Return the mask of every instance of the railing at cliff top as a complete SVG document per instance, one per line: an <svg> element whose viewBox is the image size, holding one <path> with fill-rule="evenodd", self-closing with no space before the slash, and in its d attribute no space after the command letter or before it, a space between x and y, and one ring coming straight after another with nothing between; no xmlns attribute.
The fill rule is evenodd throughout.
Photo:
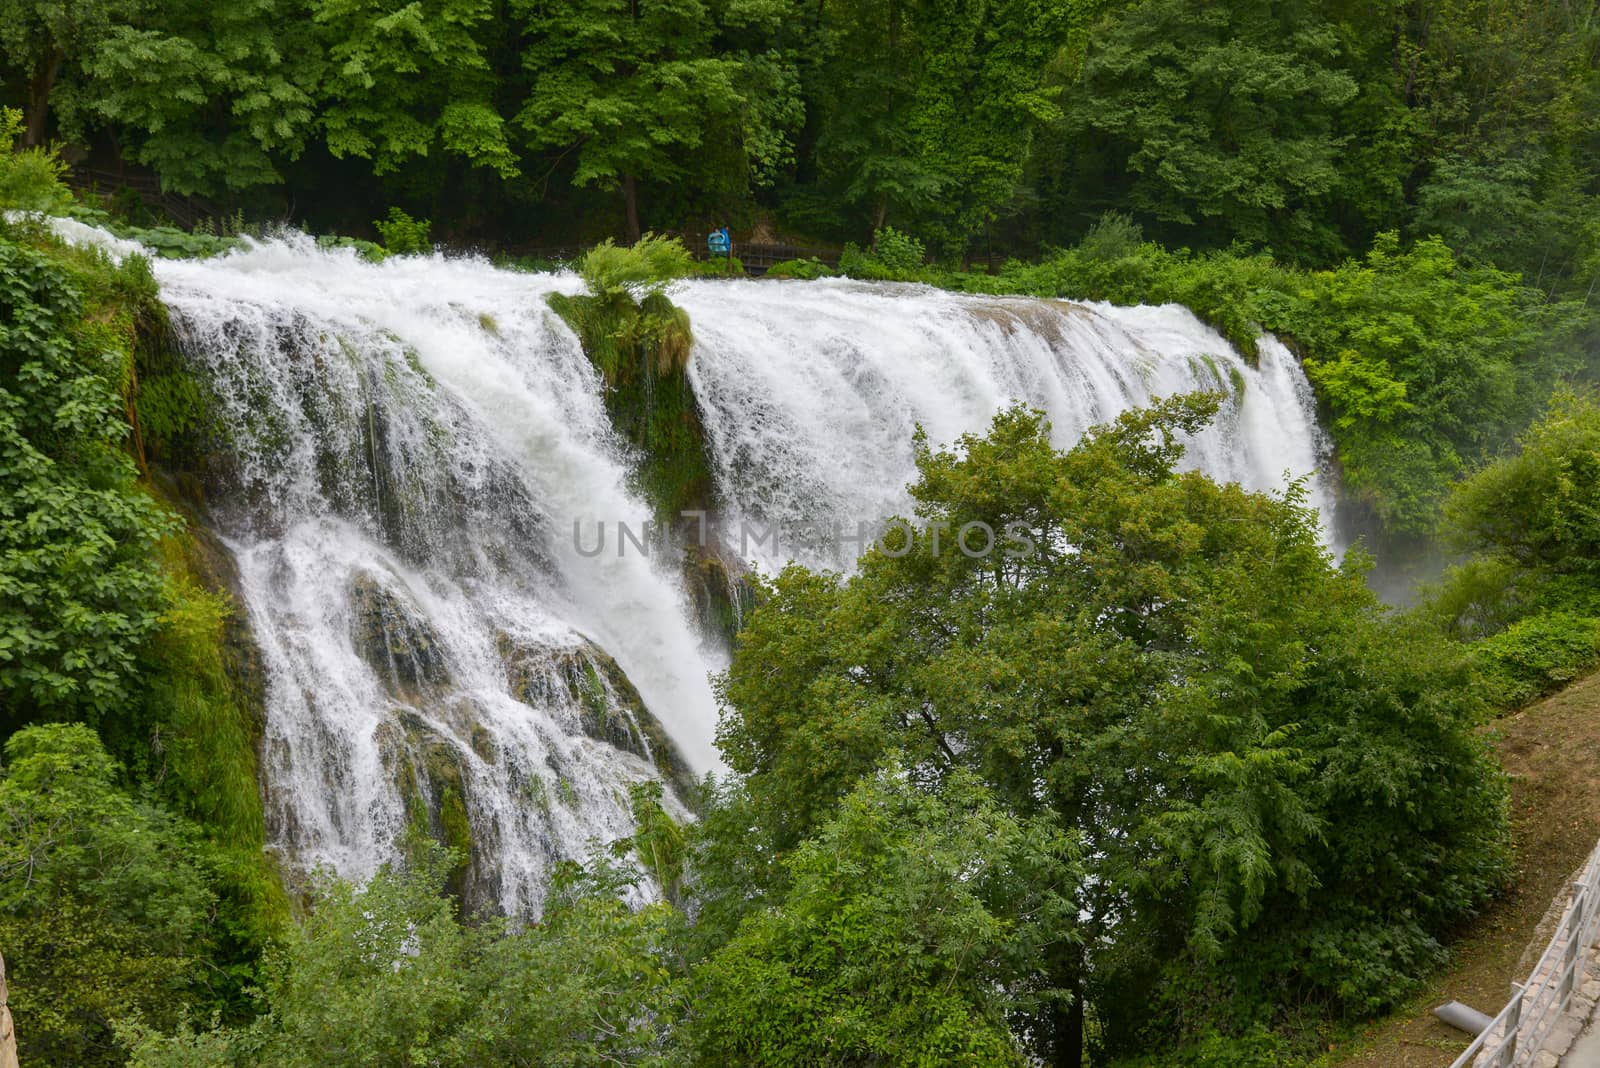
<svg viewBox="0 0 1600 1068"><path fill-rule="evenodd" d="M1453 1063L1450 1068L1522 1068L1533 1063L1549 1035L1568 1008L1588 960L1589 951L1600 934L1600 845L1589 857L1571 891L1573 895L1551 941L1525 983L1519 984L1504 1008Z"/></svg>

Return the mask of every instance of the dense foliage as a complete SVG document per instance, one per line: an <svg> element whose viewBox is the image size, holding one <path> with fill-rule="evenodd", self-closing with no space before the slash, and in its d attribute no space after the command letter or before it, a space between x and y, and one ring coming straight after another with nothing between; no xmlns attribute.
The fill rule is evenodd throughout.
<svg viewBox="0 0 1600 1068"><path fill-rule="evenodd" d="M1486 0L1360 3L1167 0L935 4L880 0L789 6L766 0L586 0L578 4L271 0L216 6L131 0L7 0L0 8L0 102L22 109L30 147L58 136L83 147L100 171L138 163L156 172L168 189L339 229L363 228L395 202L438 221L448 237L554 245L756 219L832 241L864 240L889 223L950 260L1075 241L1105 209L1130 211L1163 242L1216 249L1241 240L1297 263L1327 267L1386 230L1443 237L1460 255L1516 272L1544 291L1586 292L1599 272L1600 22L1589 4Z"/></svg>
<svg viewBox="0 0 1600 1068"><path fill-rule="evenodd" d="M1337 447L1347 493L1387 533L1445 536L1465 557L1409 614L1388 613L1364 587L1360 551L1332 564L1299 497L1261 497L1177 471L1175 435L1209 417L1210 398L1169 400L1056 453L1036 415L1012 410L950 452L919 442L918 514L848 577L789 570L765 591L723 684L728 781L712 785L703 820L683 829L641 790L635 839L560 874L559 891L536 924L462 918L447 893L455 859L423 844L361 889L327 881L294 925L264 850L248 650L218 557L162 472L192 440L206 394L168 355L150 266L64 247L29 216L0 221L0 738L0 925L27 1063L181 1065L578 1064L1277 1063L1305 1051L1319 1026L1383 1009L1442 958L1444 937L1494 891L1506 867L1505 788L1472 728L1600 666L1600 405L1560 384L1600 374L1600 8L1539 0L1203 0L775 3L771 0L243 0L0 0L0 206L0 210L107 212L159 255L214 255L275 218L379 239L331 238L373 259L470 241L548 258L600 240L577 264L586 289L551 300L593 360L615 425L639 450L641 484L663 515L708 503L711 483L687 368L691 325L666 288L696 268L678 240L646 234L727 225L839 252L836 269L853 277L1077 299L1184 303L1249 355L1271 331L1302 357ZM951 544L973 522L1029 542L1032 553L969 555ZM75 207L56 140L103 195ZM666 900L631 910L618 897L643 871ZM805 279L835 270L809 257L772 272Z"/></svg>
<svg viewBox="0 0 1600 1068"><path fill-rule="evenodd" d="M1600 666L1600 405L1592 395L1564 394L1520 440L1518 450L1477 472L1454 491L1446 510L1448 532L1457 548L1473 553L1467 562L1449 571L1425 606L1450 635L1476 640L1475 651L1489 694L1500 705L1515 707L1554 690Z"/></svg>
<svg viewBox="0 0 1600 1068"><path fill-rule="evenodd" d="M231 1017L250 1011L256 959L285 917L284 895L268 858L256 769L256 731L232 605L197 533L146 472L192 423L201 399L192 381L172 368L163 348L165 317L148 262L136 256L117 264L92 251L65 248L30 218L0 224L0 562L0 731L10 738L0 779L0 838L11 853L0 859L0 925L24 1030L22 1056L47 1063L118 1064L125 1058L111 1025L135 1012L169 1025L187 1011ZM24 152L0 168L4 206L66 202L52 154Z"/></svg>
<svg viewBox="0 0 1600 1068"><path fill-rule="evenodd" d="M1005 412L987 438L962 440L959 454L922 449L915 538L868 555L850 580L790 570L748 624L726 684L725 753L743 779L740 802L763 847L783 856L817 832L841 797L894 753L924 790L961 775L976 776L1015 819L1040 818L1081 839L1089 874L1055 933L1009 980L1055 991L1060 1000L1024 1014L1024 1033L1062 1064L1083 1037L1065 1001L1084 1002L1105 1052L1124 1055L1210 1027L1282 1022L1285 988L1295 1004L1363 1014L1384 1005L1440 958L1442 933L1496 887L1504 857L1504 793L1472 728L1479 712L1466 659L1419 626L1389 619L1363 583L1357 556L1334 568L1299 500L1257 496L1174 471L1174 434L1205 420L1216 400L1198 397L1126 417L1058 455L1035 415ZM957 551L959 532L982 527L1026 536L1034 553ZM1072 886L1072 866L1040 860L1052 886Z"/></svg>
<svg viewBox="0 0 1600 1068"><path fill-rule="evenodd" d="M138 1014L170 1028L182 1017L185 1005L202 1008L219 993L206 987L219 977L201 965L217 939L215 871L192 829L151 804L133 799L116 786L114 764L93 732L80 724L25 727L7 740L0 772L0 939L7 948L14 1013L28 1024L22 1031L24 1055L39 1064L119 1065L124 1059L112 1036L112 1023Z"/></svg>

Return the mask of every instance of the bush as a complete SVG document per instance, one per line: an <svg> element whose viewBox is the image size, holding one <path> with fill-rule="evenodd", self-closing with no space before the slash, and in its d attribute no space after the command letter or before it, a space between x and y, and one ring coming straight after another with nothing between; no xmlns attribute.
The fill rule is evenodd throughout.
<svg viewBox="0 0 1600 1068"><path fill-rule="evenodd" d="M835 276L839 273L815 257L805 259L792 259L778 263L769 268L765 275L769 278L809 280Z"/></svg>
<svg viewBox="0 0 1600 1068"><path fill-rule="evenodd" d="M1562 575L1582 576L1600 586L1600 403L1592 396L1563 391L1556 396L1548 413L1521 436L1519 451L1480 470L1457 489L1446 507L1448 532L1457 548L1503 553L1519 566Z"/></svg>
<svg viewBox="0 0 1600 1068"><path fill-rule="evenodd" d="M443 887L453 859L433 849L407 869L384 869L362 887L327 879L309 918L265 969L263 993L271 1012L249 1025L201 1031L134 1025L122 1029L136 1068L212 1068L227 1064L290 1068L311 1064L332 1068L412 1064L457 1068L480 1065L663 1065L674 1025L683 1010L682 981L668 948L673 912L663 904L632 911L616 895L630 876L601 860L588 873L569 863L556 872L555 891L540 922L515 931L503 923L463 924Z"/></svg>
<svg viewBox="0 0 1600 1068"><path fill-rule="evenodd" d="M387 252L394 255L423 254L430 252L432 247L430 236L431 222L427 220L415 220L400 207L390 207L387 221L379 220L373 222L379 233L382 245Z"/></svg>
<svg viewBox="0 0 1600 1068"><path fill-rule="evenodd" d="M1577 616L1564 612L1547 612L1527 617L1473 646L1474 659L1485 681L1486 696L1495 706L1507 709L1519 707L1555 691L1600 667L1600 619Z"/></svg>
<svg viewBox="0 0 1600 1068"><path fill-rule="evenodd" d="M136 484L137 469L122 445L129 435L123 390L131 379L132 355L142 323L159 318L159 305L151 302L148 265L132 257L119 269L86 252L53 257L0 240L0 318L12 327L0 334L0 709L0 729L46 715L96 720L124 707L134 691L139 652L157 626L162 607L160 570L154 559L155 542L172 527L169 518Z"/></svg>
<svg viewBox="0 0 1600 1068"><path fill-rule="evenodd" d="M716 257L691 262L691 273L698 277L743 277L747 273L741 260L734 256Z"/></svg>
<svg viewBox="0 0 1600 1068"><path fill-rule="evenodd" d="M68 167L52 149L35 148L23 149L16 147L24 129L22 113L14 108L0 108L0 211L15 210L38 212L49 214L60 212L73 202L71 192L62 181Z"/></svg>
<svg viewBox="0 0 1600 1068"><path fill-rule="evenodd" d="M53 724L22 729L7 741L0 781L0 932L12 978L11 994L17 1018L28 1023L18 1029L23 1063L91 1065L122 1064L126 1055L112 1039L112 1022L135 1013L171 1027L185 1001L203 997L208 971L197 966L210 938L214 903L204 849L190 828L150 805L132 799L115 787L116 766L92 730L80 724Z"/></svg>
<svg viewBox="0 0 1600 1068"><path fill-rule="evenodd" d="M840 272L852 278L883 281L929 281L924 269L926 251L922 243L913 237L887 226L875 232L871 248L863 253L855 243L846 244L840 258Z"/></svg>
<svg viewBox="0 0 1600 1068"><path fill-rule="evenodd" d="M649 294L664 292L668 283L694 274L694 260L678 238L648 233L632 246L618 246L609 238L580 257L576 268L593 296L600 297L622 292L637 302Z"/></svg>
<svg viewBox="0 0 1600 1068"><path fill-rule="evenodd" d="M118 236L138 242L159 257L167 259L205 259L243 247L241 239L200 232L193 233L171 226L145 227L119 226L111 228Z"/></svg>

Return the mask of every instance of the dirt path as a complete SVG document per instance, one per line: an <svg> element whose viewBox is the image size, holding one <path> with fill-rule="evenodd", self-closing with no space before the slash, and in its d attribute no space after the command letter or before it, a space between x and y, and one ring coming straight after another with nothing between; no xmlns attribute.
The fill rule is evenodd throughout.
<svg viewBox="0 0 1600 1068"><path fill-rule="evenodd" d="M1511 780L1514 831L1518 853L1516 878L1508 892L1462 934L1451 965L1416 998L1335 1050L1327 1063L1345 1068L1446 1068L1468 1043L1465 1035L1436 1021L1428 1010L1454 998L1493 1016L1509 997L1511 982L1521 979L1529 963L1521 959L1556 894L1600 839L1600 675L1595 675L1536 705L1494 723L1495 743Z"/></svg>

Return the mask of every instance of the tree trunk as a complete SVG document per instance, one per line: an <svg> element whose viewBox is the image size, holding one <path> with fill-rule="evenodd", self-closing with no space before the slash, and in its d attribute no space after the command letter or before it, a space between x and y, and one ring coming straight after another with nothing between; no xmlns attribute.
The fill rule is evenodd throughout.
<svg viewBox="0 0 1600 1068"><path fill-rule="evenodd" d="M11 1015L7 1006L8 994L4 961L0 956L0 1068L18 1068L18 1056L16 1039Z"/></svg>
<svg viewBox="0 0 1600 1068"><path fill-rule="evenodd" d="M48 132L49 103L50 95L57 80L65 55L57 48L36 70L29 82L26 106L26 126L23 145L30 148L42 145Z"/></svg>
<svg viewBox="0 0 1600 1068"><path fill-rule="evenodd" d="M1057 1001L1051 1009L1049 1023L1050 1047L1046 1062L1052 1068L1082 1068L1084 1061L1084 991L1081 979L1083 966L1082 952L1080 947L1060 946L1054 951L1051 969L1057 982L1071 994L1072 1002L1066 1006Z"/></svg>
<svg viewBox="0 0 1600 1068"><path fill-rule="evenodd" d="M630 174L624 174L621 179L621 184L626 210L626 219L627 235L630 242L635 243L641 238L642 234L639 218L637 192L635 178Z"/></svg>

